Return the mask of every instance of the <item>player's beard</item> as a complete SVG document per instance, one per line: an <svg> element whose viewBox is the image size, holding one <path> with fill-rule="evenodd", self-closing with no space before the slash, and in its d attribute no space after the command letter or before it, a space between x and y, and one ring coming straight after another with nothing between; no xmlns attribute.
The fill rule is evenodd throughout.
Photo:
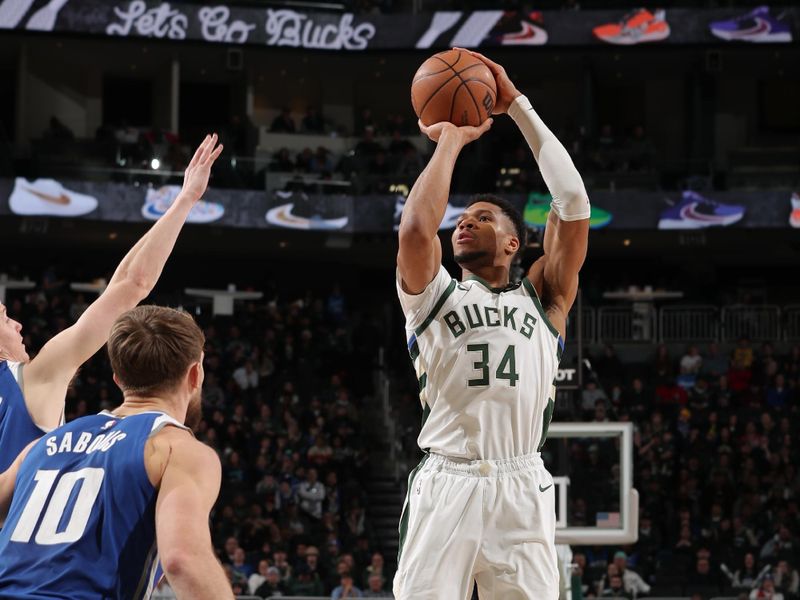
<svg viewBox="0 0 800 600"><path fill-rule="evenodd" d="M187 407L186 416L184 422L185 425L193 431L195 431L202 419L202 390L198 389L195 396L190 401Z"/></svg>
<svg viewBox="0 0 800 600"><path fill-rule="evenodd" d="M489 252L482 250L474 250L476 251L466 252L454 255L454 259L457 264L462 267L467 267L489 256Z"/></svg>

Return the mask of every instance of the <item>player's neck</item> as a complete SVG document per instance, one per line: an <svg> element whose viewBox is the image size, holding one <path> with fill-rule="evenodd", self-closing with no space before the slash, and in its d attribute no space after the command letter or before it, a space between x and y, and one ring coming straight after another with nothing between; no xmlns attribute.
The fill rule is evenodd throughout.
<svg viewBox="0 0 800 600"><path fill-rule="evenodd" d="M186 417L186 408L182 411L178 408L177 403L171 401L163 398L153 397L125 396L123 403L112 411L113 414L120 416L129 416L145 412L162 412L183 423Z"/></svg>
<svg viewBox="0 0 800 600"><path fill-rule="evenodd" d="M490 265L486 266L476 267L474 269L466 268L462 268L462 280L467 280L471 279L476 280L493 289L501 289L506 288L509 284L509 268L505 266L499 266Z"/></svg>

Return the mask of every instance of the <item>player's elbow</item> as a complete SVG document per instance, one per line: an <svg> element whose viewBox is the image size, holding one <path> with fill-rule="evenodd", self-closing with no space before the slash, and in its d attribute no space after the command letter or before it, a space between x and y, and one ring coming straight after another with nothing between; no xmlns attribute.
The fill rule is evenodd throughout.
<svg viewBox="0 0 800 600"><path fill-rule="evenodd" d="M184 581L203 576L200 568L201 561L196 550L186 547L179 547L161 551L159 557L168 580L182 580Z"/></svg>
<svg viewBox="0 0 800 600"><path fill-rule="evenodd" d="M436 232L431 233L427 227L418 219L410 218L403 221L400 226L398 233L399 242L401 246L412 247L422 244L430 243Z"/></svg>
<svg viewBox="0 0 800 600"><path fill-rule="evenodd" d="M134 306L146 298L150 293L154 287L156 282L153 278L148 277L144 274L140 273L129 273L119 284L127 300Z"/></svg>

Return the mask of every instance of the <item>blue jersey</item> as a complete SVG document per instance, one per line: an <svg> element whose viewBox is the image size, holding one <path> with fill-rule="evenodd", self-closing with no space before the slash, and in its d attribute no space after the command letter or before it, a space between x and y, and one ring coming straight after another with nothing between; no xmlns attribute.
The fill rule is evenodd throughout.
<svg viewBox="0 0 800 600"><path fill-rule="evenodd" d="M10 363L3 360L0 364L0 472L7 470L21 452L29 443L47 433L33 422L26 405L22 390L22 375L23 365L19 363Z"/></svg>
<svg viewBox="0 0 800 600"><path fill-rule="evenodd" d="M51 432L36 443L20 466L13 500L0 536L0 597L6 599L147 599L151 594L158 562L155 532L155 510L157 491L150 482L145 468L144 453L147 439L167 425L184 426L161 412L147 412L123 418L104 412L78 419Z"/></svg>

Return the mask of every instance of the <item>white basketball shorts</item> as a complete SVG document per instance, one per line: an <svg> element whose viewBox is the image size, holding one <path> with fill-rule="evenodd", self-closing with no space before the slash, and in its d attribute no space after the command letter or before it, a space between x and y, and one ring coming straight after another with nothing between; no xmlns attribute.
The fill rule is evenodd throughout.
<svg viewBox="0 0 800 600"><path fill-rule="evenodd" d="M557 600L559 593L559 575L555 545L555 494L553 480L538 454L502 460L459 460L428 453L409 477L409 487L400 524L400 542L398 570L394 580L394 592L396 600L469 600L476 581L481 600Z"/></svg>

